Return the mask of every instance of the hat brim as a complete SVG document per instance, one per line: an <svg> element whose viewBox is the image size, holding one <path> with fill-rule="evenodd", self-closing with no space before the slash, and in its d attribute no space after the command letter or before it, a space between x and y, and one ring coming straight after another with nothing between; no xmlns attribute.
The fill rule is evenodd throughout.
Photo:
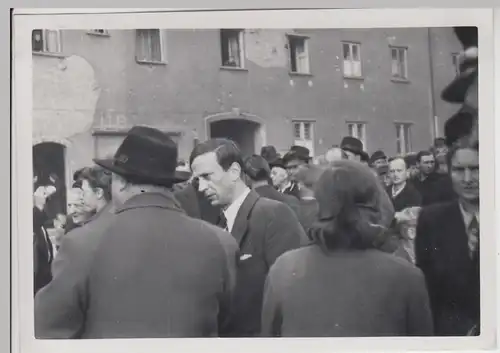
<svg viewBox="0 0 500 353"><path fill-rule="evenodd" d="M366 152L357 150L349 147L350 146L343 146L345 147L341 147L341 149L352 153L360 156L362 161L364 161L368 162L370 158L369 159L369 155Z"/></svg>
<svg viewBox="0 0 500 353"><path fill-rule="evenodd" d="M441 94L441 98L445 101L449 103L464 103L468 90L474 81L477 76L477 71L475 68L474 70L466 71L462 73L458 76L449 84L444 89Z"/></svg>
<svg viewBox="0 0 500 353"><path fill-rule="evenodd" d="M115 164L113 159L93 159L94 163L114 173L127 177L139 177L143 179L148 180L155 184L166 185L180 183L187 181L189 178L189 173L184 172L180 171L175 171L173 176L158 177L154 177L150 175L140 175L131 172Z"/></svg>

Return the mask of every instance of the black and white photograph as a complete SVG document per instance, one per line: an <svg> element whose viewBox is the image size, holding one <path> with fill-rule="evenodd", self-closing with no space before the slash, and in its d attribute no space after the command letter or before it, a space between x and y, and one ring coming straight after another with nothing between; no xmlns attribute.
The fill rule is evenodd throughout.
<svg viewBox="0 0 500 353"><path fill-rule="evenodd" d="M190 338L258 338L270 342L279 338L407 338L422 343L437 338L462 339L461 347L492 343L497 324L494 309L496 280L493 204L487 193L493 189L494 150L483 152L493 142L491 97L487 81L493 66L492 14L486 10L434 10L396 11L281 11L206 13L141 13L19 16L19 31L15 38L15 127L17 218L14 252L19 337L27 352L67 341L93 343L119 341L127 348L145 339ZM479 231L481 209L483 213L483 232ZM486 164L480 177L479 162Z"/></svg>

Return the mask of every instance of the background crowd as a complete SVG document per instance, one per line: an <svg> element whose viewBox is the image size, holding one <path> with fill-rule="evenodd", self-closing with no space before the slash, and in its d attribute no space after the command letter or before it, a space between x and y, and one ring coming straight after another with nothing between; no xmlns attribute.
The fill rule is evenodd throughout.
<svg viewBox="0 0 500 353"><path fill-rule="evenodd" d="M243 156L237 144L227 139L213 139L199 143L192 151L189 162L178 162L175 142L158 130L140 125L132 128L112 159L95 159L95 165L77 171L68 194L68 214L50 218L46 210L47 201L58 189L58 185L34 185L34 263L35 333L37 338L105 338L303 336L379 336L476 335L480 334L479 265L479 175L477 119L477 32L470 28L455 30L464 45L460 76L443 91L443 99L460 105L459 111L446 122L444 138L436 139L430 149L402 156L386 156L383 150L367 154L360 140L348 136L321 156L312 158L307 147L293 146L281 157L273 146L264 146L259 155ZM49 222L57 229L57 235L51 238L46 230Z"/></svg>

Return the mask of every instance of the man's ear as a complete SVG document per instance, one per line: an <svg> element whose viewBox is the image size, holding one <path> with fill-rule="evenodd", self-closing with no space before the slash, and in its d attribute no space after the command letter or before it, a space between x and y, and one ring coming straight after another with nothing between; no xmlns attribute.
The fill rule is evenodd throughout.
<svg viewBox="0 0 500 353"><path fill-rule="evenodd" d="M103 199L104 197L104 190L101 188L97 188L95 191L96 194L98 199Z"/></svg>
<svg viewBox="0 0 500 353"><path fill-rule="evenodd" d="M229 168L228 170L231 174L231 180L235 181L236 180L241 177L242 168L241 167L239 163L233 162Z"/></svg>

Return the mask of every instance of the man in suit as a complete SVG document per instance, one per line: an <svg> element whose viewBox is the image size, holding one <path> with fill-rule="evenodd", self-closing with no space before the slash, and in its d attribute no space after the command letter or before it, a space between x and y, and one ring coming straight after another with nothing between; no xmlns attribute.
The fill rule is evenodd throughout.
<svg viewBox="0 0 500 353"><path fill-rule="evenodd" d="M477 150L467 145L463 146L459 144L451 148L448 154L448 165L454 189L458 195L458 199L450 202L428 206L422 210L418 220L416 242L416 254L417 264L425 274L430 297L436 331L436 335L445 336L462 336L472 333L479 334L480 314L479 259L479 159Z"/></svg>
<svg viewBox="0 0 500 353"><path fill-rule="evenodd" d="M260 196L281 202L289 206L294 211L297 216L300 212L300 207L298 199L294 196L281 193L272 186L271 175L271 171L269 165L265 159L258 155L253 155L245 159L244 164L244 169L250 183L250 187L257 192Z"/></svg>
<svg viewBox="0 0 500 353"><path fill-rule="evenodd" d="M220 226L230 231L239 245L240 254L233 309L226 335L234 337L250 337L259 335L264 283L270 267L279 256L289 250L299 248L301 239L305 237L304 232L292 210L283 203L260 196L255 190L251 190L244 182L244 165L239 147L232 141L225 139L212 139L197 145L192 152L190 162L194 177L199 178L199 190L215 205L220 205L222 209Z"/></svg>
<svg viewBox="0 0 500 353"><path fill-rule="evenodd" d="M450 201L456 198L449 175L442 175L436 172L435 157L431 151L420 151L416 157L419 174L413 181L414 185L419 192L422 198L422 204L423 206Z"/></svg>
<svg viewBox="0 0 500 353"><path fill-rule="evenodd" d="M53 246L44 224L48 221L48 217L45 211L47 200L56 191L54 186L38 186L34 193L33 198L34 203L33 212L33 232L34 258L33 262L34 270L34 294L35 294L52 280L51 264L53 260Z"/></svg>
<svg viewBox="0 0 500 353"><path fill-rule="evenodd" d="M283 158L283 162L286 169L289 177L289 181L287 185L283 188L280 191L286 194L295 196L298 200L300 198L300 194L297 182L295 179L296 174L301 170L309 166L311 160L310 153L309 149L305 147L295 145L290 148L290 151L285 154Z"/></svg>
<svg viewBox="0 0 500 353"><path fill-rule="evenodd" d="M407 182L407 168L405 160L402 158L393 158L389 164L389 176L391 180L391 186L387 188L387 191L390 196L393 203L397 218L397 213L409 207L417 207L421 206L421 197L419 193L412 184Z"/></svg>
<svg viewBox="0 0 500 353"><path fill-rule="evenodd" d="M217 337L228 318L235 279L237 245L231 235L214 226L186 215L171 192L172 184L184 181L175 171L177 156L177 147L170 137L157 129L137 126L130 130L112 159L93 160L102 167L112 172L112 198L119 205L110 221L101 228L95 222L93 227L81 227L79 248L68 249L67 255L71 260L56 273L51 288L35 298L35 332L37 338L153 338L176 337Z"/></svg>

